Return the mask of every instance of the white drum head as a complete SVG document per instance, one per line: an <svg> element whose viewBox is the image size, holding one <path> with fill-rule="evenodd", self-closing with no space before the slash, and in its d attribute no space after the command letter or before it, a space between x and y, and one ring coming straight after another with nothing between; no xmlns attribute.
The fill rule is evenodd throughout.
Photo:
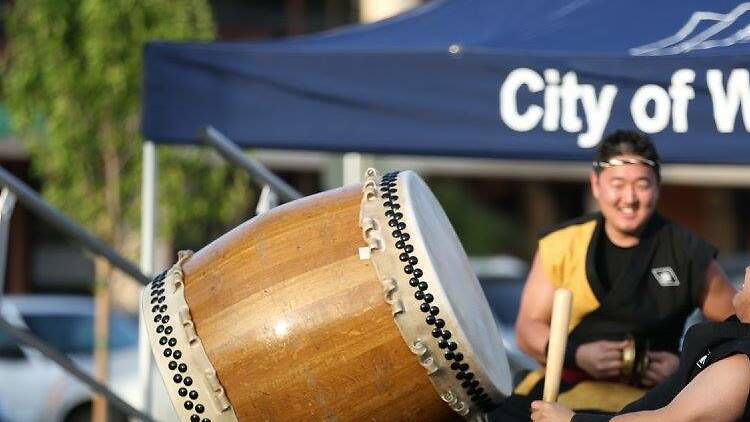
<svg viewBox="0 0 750 422"><path fill-rule="evenodd" d="M414 221L415 225L412 235L426 246L425 253L433 267L436 291L443 297L445 310L455 318L459 328L468 341L465 347L471 354L477 357L477 364L487 376L489 381L506 396L511 393L512 383L503 342L487 300L458 238L441 206L421 178L410 171L402 173L402 183L404 194L412 205L405 208L405 219Z"/></svg>

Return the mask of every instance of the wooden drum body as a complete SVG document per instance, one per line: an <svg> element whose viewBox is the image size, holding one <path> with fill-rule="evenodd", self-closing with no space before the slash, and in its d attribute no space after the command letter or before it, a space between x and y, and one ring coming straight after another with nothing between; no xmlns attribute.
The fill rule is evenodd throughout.
<svg viewBox="0 0 750 422"><path fill-rule="evenodd" d="M144 290L142 312L157 363L179 416L185 421L222 420L383 420L453 420L459 415L479 418L492 404L510 392L507 362L500 342L495 361L479 364L477 360L495 360L473 350L460 325L477 325L477 321L458 322L463 312L452 309L445 292L436 285L426 312L420 309L429 290L409 286L411 277L402 271L411 256L419 256L425 277L431 270L429 254L404 253L404 241L397 247L382 204L387 201L372 171L367 183L318 194L278 207L235 228L195 254L181 253L178 263ZM443 329L427 323L433 304L446 309L431 319L442 321ZM385 194L389 184L402 177L419 179L411 172L384 178ZM493 322L490 344L497 345L499 337ZM476 369L470 378L462 364ZM455 355L462 350L464 359L455 363ZM451 324L456 325L452 334L444 335ZM478 308L488 308L482 296ZM454 360L443 357L450 351Z"/></svg>

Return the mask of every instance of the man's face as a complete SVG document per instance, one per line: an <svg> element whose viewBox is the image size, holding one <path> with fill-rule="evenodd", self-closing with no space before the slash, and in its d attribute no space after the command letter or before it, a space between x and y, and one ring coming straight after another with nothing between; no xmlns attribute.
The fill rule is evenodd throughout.
<svg viewBox="0 0 750 422"><path fill-rule="evenodd" d="M659 194L659 187L654 169L645 164L626 164L605 168L598 174L592 172L590 179L593 195L597 201L608 226L620 234L628 236L637 235L655 210ZM626 154L611 158L625 160L642 158L636 155Z"/></svg>
<svg viewBox="0 0 750 422"><path fill-rule="evenodd" d="M750 267L747 267L743 284L738 292L733 296L733 303L737 317L743 322L750 323Z"/></svg>

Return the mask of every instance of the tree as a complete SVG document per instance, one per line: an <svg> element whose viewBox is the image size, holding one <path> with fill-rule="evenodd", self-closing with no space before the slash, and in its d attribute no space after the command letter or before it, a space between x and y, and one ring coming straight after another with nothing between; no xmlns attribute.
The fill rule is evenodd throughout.
<svg viewBox="0 0 750 422"><path fill-rule="evenodd" d="M182 39L207 40L213 38L214 30L210 8L206 0L26 0L15 3L9 10L7 24L10 53L4 80L4 89L14 125L28 145L34 173L43 180L43 196L127 255L135 257L134 242L127 242L137 231L140 210L141 140L139 128L142 87L142 54L144 42L151 39ZM206 158L205 150L184 148L179 150L160 150L160 226L162 234L182 244L200 244L206 234L202 227L209 223L226 225L237 221L247 209L250 196L246 175Z"/></svg>
<svg viewBox="0 0 750 422"><path fill-rule="evenodd" d="M43 180L43 196L126 255L134 258L140 208L141 146L139 116L142 85L142 54L144 42L150 39L211 39L215 33L207 0L25 0L13 3L7 15L9 53L3 88L14 124L29 148L33 172ZM183 149L160 151L160 221L163 234L183 243L199 243L209 222L227 224L240 218L247 209L250 193L246 175L208 161L205 152ZM107 321L111 267L102 259L96 259L97 276L96 373L100 380L106 379ZM97 420L106 420L106 407L100 399L95 401L94 414Z"/></svg>

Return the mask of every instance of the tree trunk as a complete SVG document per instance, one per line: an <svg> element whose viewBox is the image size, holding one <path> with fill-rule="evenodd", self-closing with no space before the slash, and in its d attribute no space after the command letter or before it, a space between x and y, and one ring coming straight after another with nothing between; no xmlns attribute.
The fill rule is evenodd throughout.
<svg viewBox="0 0 750 422"><path fill-rule="evenodd" d="M110 304L109 279L112 274L112 268L109 262L103 257L99 257L95 258L96 268L95 296L94 345L94 376L101 383L106 385L108 381L109 365L109 324ZM92 415L92 422L107 422L107 400L102 394L95 394L93 398Z"/></svg>

